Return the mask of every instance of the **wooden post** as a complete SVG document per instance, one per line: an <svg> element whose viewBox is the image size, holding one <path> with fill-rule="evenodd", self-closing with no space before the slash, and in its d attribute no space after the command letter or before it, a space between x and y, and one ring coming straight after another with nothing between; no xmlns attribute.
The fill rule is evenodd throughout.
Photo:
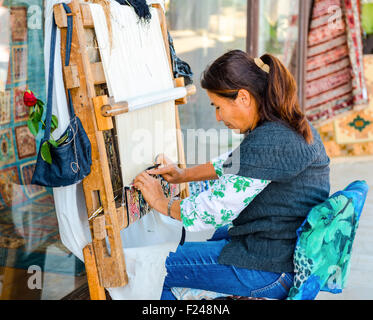
<svg viewBox="0 0 373 320"><path fill-rule="evenodd" d="M83 250L83 253L86 270L89 290L91 300L106 300L105 290L100 284L99 280L97 267L93 249L92 244L88 244Z"/></svg>
<svg viewBox="0 0 373 320"><path fill-rule="evenodd" d="M297 58L297 72L296 77L298 88L298 97L300 105L303 111L305 111L306 97L306 75L307 73L306 68L307 56L308 38L308 34L310 22L310 16L312 16L312 0L304 0L299 2L298 35L298 40L297 47L298 53Z"/></svg>
<svg viewBox="0 0 373 320"><path fill-rule="evenodd" d="M250 56L254 57L258 57L258 32L259 28L260 0L247 0L247 24L246 47L246 51Z"/></svg>
<svg viewBox="0 0 373 320"><path fill-rule="evenodd" d="M74 18L72 43L69 66L64 67L64 80L66 88L70 89L76 114L80 119L91 143L92 157L91 173L83 181L83 187L88 216L101 207L103 208L103 213L90 220L92 242L85 247L83 251L91 299L96 300L106 300L105 288L125 286L128 282L122 245L120 230L128 225L123 206L116 209L109 166L103 134L103 130L109 130L113 128L112 119L98 116L98 108L107 100L107 96L96 96L95 85L107 83L106 82L101 62L90 63L87 51L85 28L93 28L93 20L87 3L81 3L77 0L72 0L69 6L72 10L72 14ZM67 17L62 4L56 4L54 10L57 24L61 31L61 57L63 62L65 57ZM178 153L180 166L185 168L185 158L181 134L178 110L176 106L176 114L175 118L177 131ZM165 15L161 7L154 4L158 9L162 32L168 54L170 66L172 72ZM183 191L184 197L188 195L187 184ZM111 247L107 248L107 239Z"/></svg>
<svg viewBox="0 0 373 320"><path fill-rule="evenodd" d="M76 115L80 118L91 144L92 154L92 162L91 173L83 181L83 187L88 215L95 211L101 206L104 208L105 222L107 237L110 244L110 255L105 241L95 239L94 234L92 234L93 241L92 246L93 251L90 254L90 258L95 257L96 267L91 270L93 263L86 265L87 273L93 273L98 272L99 283L100 287L117 287L124 286L128 281L127 275L125 269L124 255L120 235L120 230L117 221L117 213L115 205L106 150L102 131L99 130L95 116L94 107L92 99L96 97L95 88L95 81L86 49L85 33L80 8L80 4L78 0L73 0L69 5L72 10L74 19L72 45L70 61L70 66L74 65L79 76L79 86L70 90ZM61 28L61 56L63 62L65 54L66 29L63 24L58 26ZM61 15L61 5L56 5L53 9ZM59 20L64 22L65 18L62 16ZM93 218L92 225L95 223ZM103 294L98 296L102 298Z"/></svg>
<svg viewBox="0 0 373 320"><path fill-rule="evenodd" d="M176 134L178 149L178 153L179 167L184 169L186 167L184 147L183 143L178 106L175 104L175 114L176 130ZM157 8L158 13L164 42L169 61L170 69L173 78L173 70L171 60L168 37L166 17L162 8L159 4L152 4L153 7ZM180 194L182 198L189 197L189 188L187 183L185 183L180 185ZM176 80L176 84L184 80ZM187 102L183 100L182 103Z"/></svg>

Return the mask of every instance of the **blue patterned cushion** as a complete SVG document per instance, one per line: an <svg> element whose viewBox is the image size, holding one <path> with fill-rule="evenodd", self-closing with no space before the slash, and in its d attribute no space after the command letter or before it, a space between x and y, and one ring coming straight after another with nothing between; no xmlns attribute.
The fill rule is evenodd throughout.
<svg viewBox="0 0 373 320"><path fill-rule="evenodd" d="M288 300L313 300L317 295L319 291L327 291L333 293L341 293L346 283L350 268L350 262L352 246L359 220L366 198L368 190L368 186L365 181L355 181L342 191L338 191L321 204L313 208L308 215L306 220L297 231L298 239L296 245L294 256L295 273L294 284L289 293Z"/></svg>

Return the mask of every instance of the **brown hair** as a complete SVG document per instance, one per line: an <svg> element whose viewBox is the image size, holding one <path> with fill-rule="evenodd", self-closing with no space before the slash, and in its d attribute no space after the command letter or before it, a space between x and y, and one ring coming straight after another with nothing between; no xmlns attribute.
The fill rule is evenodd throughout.
<svg viewBox="0 0 373 320"><path fill-rule="evenodd" d="M271 68L269 73L262 70L248 54L240 50L232 50L223 55L213 62L202 74L201 83L201 87L220 96L231 99L236 99L240 89L245 89L253 95L258 105L258 109L260 122L267 121L279 121L290 127L303 136L307 143L311 144L313 140L311 128L298 102L296 81L287 68L283 65L279 59L269 54L264 54L260 59Z"/></svg>

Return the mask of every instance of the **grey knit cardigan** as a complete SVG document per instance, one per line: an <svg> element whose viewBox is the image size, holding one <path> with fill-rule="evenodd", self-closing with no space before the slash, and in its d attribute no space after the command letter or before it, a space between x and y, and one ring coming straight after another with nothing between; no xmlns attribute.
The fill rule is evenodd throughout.
<svg viewBox="0 0 373 320"><path fill-rule="evenodd" d="M330 171L329 166L330 160L327 155L321 139L315 128L310 123L315 142L308 144L303 137L294 130L281 122L271 122L267 121L258 126L244 138L239 147L232 152L223 166L224 174L236 174L240 176L252 178L270 180L271 182L239 215L234 221L229 233L231 240L223 249L219 257L218 263L251 269L274 272L294 272L293 257L297 236L296 231L305 219L311 208L319 204L327 199L330 191L329 176Z"/></svg>

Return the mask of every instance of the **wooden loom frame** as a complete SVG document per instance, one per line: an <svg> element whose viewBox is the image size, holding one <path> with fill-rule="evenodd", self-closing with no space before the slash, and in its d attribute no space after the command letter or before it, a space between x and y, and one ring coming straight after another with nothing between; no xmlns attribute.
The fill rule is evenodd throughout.
<svg viewBox="0 0 373 320"><path fill-rule="evenodd" d="M120 232L123 228L127 227L128 223L123 207L116 208L110 174L109 163L106 152L103 131L113 129L112 117L102 117L101 107L109 103L106 95L96 95L95 85L105 84L106 80L101 62L91 63L88 56L85 29L94 29L93 21L88 3L82 3L78 0L72 0L69 6L74 17L70 65L63 68L65 89L70 89L76 115L79 117L90 140L92 149L92 162L91 173L83 181L83 187L88 216L101 207L104 213L90 220L90 226L92 241L83 250L84 259L90 295L91 300L106 300L105 288L120 287L126 285L128 281ZM67 15L61 3L54 6L55 21L61 32L61 57L64 62L65 53L67 26ZM176 114L175 118L177 133L177 139L179 166L185 169L185 157L180 129L180 123L177 105L187 103L186 98L176 100ZM154 5L158 12L164 41L170 64L171 73L173 78L165 14L159 3ZM186 183L181 189L181 198L187 197L189 193ZM179 78L174 80L177 87L184 86L184 78ZM110 254L106 244L107 237L110 245Z"/></svg>

